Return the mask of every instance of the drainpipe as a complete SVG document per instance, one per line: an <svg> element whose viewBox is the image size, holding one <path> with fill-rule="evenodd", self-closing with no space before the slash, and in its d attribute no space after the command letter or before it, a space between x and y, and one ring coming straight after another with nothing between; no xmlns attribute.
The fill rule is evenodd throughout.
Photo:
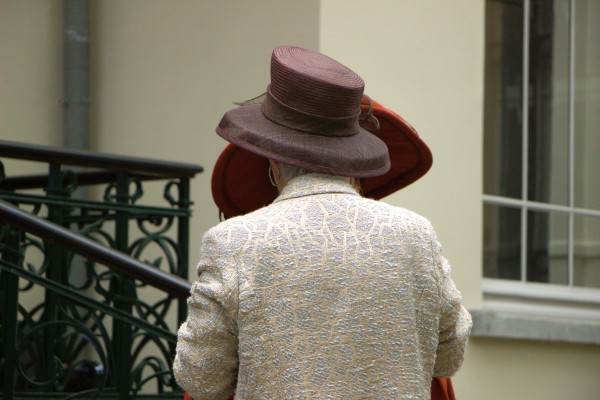
<svg viewBox="0 0 600 400"><path fill-rule="evenodd" d="M89 150L89 145L89 40L89 19L90 11L89 0L64 0L64 121L63 142L64 148L78 150ZM71 268L70 280L78 284L85 282L86 278L85 268L82 268L84 259L74 258L73 263L79 268ZM81 187L70 195L73 199L85 200L89 198L89 192L87 188ZM73 166L71 170L77 170Z"/></svg>
<svg viewBox="0 0 600 400"><path fill-rule="evenodd" d="M87 150L89 146L89 43L89 0L64 0L64 14L65 18L64 27L65 36L64 49L64 135L63 144L67 149Z"/></svg>

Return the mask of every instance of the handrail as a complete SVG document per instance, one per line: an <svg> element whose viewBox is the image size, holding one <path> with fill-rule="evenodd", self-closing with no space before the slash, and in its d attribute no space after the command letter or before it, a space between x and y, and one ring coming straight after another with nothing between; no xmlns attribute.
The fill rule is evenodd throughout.
<svg viewBox="0 0 600 400"><path fill-rule="evenodd" d="M0 189L13 190L19 190L45 188L49 182L49 178L48 174L33 174L29 175L23 175L10 177L6 177L0 180ZM73 176L76 181L78 186L105 184L115 182L117 178L117 172L103 171L92 171L88 172L74 172ZM142 181L163 179L163 177L139 173L137 173L133 176Z"/></svg>
<svg viewBox="0 0 600 400"><path fill-rule="evenodd" d="M115 271L123 274L133 279L137 279L179 298L185 298L189 296L191 285L187 280L149 266L117 250L108 248L85 237L72 232L65 228L24 211L4 200L0 200L0 220L18 228L32 233L46 240L59 244L67 249L100 263Z"/></svg>
<svg viewBox="0 0 600 400"><path fill-rule="evenodd" d="M203 171L202 167L198 165L178 162L164 161L159 161L151 159L79 150L74 150L57 147L36 145L12 141L0 140L0 157L37 161L66 165L101 168L114 171L125 171L167 178L182 177L191 177Z"/></svg>

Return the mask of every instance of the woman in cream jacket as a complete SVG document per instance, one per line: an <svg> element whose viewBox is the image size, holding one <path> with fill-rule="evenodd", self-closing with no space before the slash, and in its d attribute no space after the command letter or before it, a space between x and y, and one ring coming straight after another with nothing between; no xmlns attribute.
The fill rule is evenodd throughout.
<svg viewBox="0 0 600 400"><path fill-rule="evenodd" d="M174 373L180 385L195 399L227 399L235 393L236 399L430 399L431 378L453 376L462 362L472 321L450 276L450 266L440 253L440 247L430 222L415 213L365 197L380 198L416 180L430 168L431 156L412 128L398 116L376 104L387 119L374 116L372 101L362 108L364 83L356 74L334 60L313 51L292 47L279 47L272 52L271 83L265 97L227 112L216 131L239 148L269 162L269 175L279 194L271 204L239 217L230 218L211 229L203 236L198 272L188 303L188 317L179 330ZM392 151L406 155L396 165ZM252 168L247 169L248 181L256 182ZM382 128L391 139L373 134ZM258 190L258 197L269 190ZM365 196L360 193L361 180Z"/></svg>

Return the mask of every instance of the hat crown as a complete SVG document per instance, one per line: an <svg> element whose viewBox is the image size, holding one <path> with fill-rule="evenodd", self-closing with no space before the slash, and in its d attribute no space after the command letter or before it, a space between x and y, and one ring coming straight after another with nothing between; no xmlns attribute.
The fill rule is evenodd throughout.
<svg viewBox="0 0 600 400"><path fill-rule="evenodd" d="M243 102L238 109L229 110L223 117L216 130L219 135L234 144L262 157L302 168L308 171L348 177L368 177L382 175L390 169L389 152L385 142L361 125L361 121L371 121L375 118L369 105L367 114L361 118L361 101L363 97L364 82L357 74L335 60L314 51L295 47L286 46L275 48L271 58L271 82L264 96L260 96L260 101Z"/></svg>
<svg viewBox="0 0 600 400"><path fill-rule="evenodd" d="M330 118L345 118L356 116L360 111L360 104L364 89L364 82L357 74L340 63L323 54L299 47L282 46L274 49L271 61L271 82L269 90L278 102L298 111L306 114Z"/></svg>

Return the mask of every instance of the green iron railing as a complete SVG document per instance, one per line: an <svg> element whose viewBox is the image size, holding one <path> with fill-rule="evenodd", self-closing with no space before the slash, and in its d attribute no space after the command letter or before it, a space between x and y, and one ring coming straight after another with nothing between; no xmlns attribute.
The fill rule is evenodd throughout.
<svg viewBox="0 0 600 400"><path fill-rule="evenodd" d="M0 162L0 224L0 399L85 399L183 398L173 378L171 368L176 342L175 330L186 314L186 299L190 286L187 280L188 269L190 201L189 180L203 169L199 166L22 144L0 140L0 156L47 164L48 174L7 177ZM141 205L144 183L157 180L163 187L166 206ZM92 201L94 189L102 198Z"/></svg>

